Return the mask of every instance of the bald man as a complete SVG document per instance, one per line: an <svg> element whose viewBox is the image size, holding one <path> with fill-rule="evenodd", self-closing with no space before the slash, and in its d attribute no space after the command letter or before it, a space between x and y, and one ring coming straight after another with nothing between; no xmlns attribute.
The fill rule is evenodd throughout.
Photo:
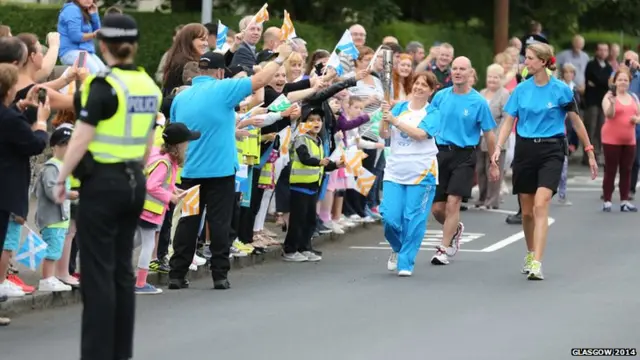
<svg viewBox="0 0 640 360"><path fill-rule="evenodd" d="M385 36L383 39L382 43L385 44L395 44L399 45L399 43L398 39L392 36Z"/></svg>
<svg viewBox="0 0 640 360"><path fill-rule="evenodd" d="M275 51L282 42L281 39L281 29L276 27L270 27L265 30L263 37L263 44L264 42L263 50L268 50Z"/></svg>
<svg viewBox="0 0 640 360"><path fill-rule="evenodd" d="M557 67L561 69L564 64L570 63L576 68L574 82L578 88L584 89L585 83L585 74L586 66L590 59L588 55L583 51L585 44L584 38L580 35L575 35L572 40L572 48L559 52L556 57Z"/></svg>
<svg viewBox="0 0 640 360"><path fill-rule="evenodd" d="M449 257L455 256L460 247L460 241L465 227L460 221L460 208L462 200L471 196L476 163L476 148L479 144L482 132L487 144L489 155L493 153L496 139L494 132L496 125L487 102L482 95L471 87L473 72L470 60L465 57L458 57L452 63L451 69L452 85L437 92L427 110L428 116L438 117L440 121L440 131L435 136L439 151L437 156L439 177L432 212L437 221L443 225L443 239L431 261L435 265L449 265ZM499 171L497 167L491 171Z"/></svg>
<svg viewBox="0 0 640 360"><path fill-rule="evenodd" d="M360 46L364 46L366 42L366 30L362 25L358 24L353 24L349 29L351 35L354 43L356 47ZM355 71L355 61L349 56L345 54L340 54L339 56L344 74L348 74Z"/></svg>

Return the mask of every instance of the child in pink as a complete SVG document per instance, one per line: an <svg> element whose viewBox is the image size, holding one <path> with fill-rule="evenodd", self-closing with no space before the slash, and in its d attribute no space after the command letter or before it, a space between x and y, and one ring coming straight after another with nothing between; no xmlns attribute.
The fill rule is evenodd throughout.
<svg viewBox="0 0 640 360"><path fill-rule="evenodd" d="M157 234L162 226L166 211L171 203L177 204L186 192L176 188L175 184L178 168L183 165L188 142L199 139L201 133L189 130L183 123L171 123L165 127L162 137L164 142L161 148L153 147L145 171L147 175L147 181L146 185L147 191L144 208L136 232L136 244L141 244L141 251L139 257L135 292L142 295L159 294L163 291L146 282L152 255L157 242Z"/></svg>

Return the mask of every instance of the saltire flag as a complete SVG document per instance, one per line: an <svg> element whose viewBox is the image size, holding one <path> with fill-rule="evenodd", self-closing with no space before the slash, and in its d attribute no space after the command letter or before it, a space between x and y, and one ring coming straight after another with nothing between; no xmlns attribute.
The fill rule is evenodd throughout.
<svg viewBox="0 0 640 360"><path fill-rule="evenodd" d="M228 27L221 23L220 19L218 22L217 38L216 47L218 49L222 49L226 42L228 31Z"/></svg>
<svg viewBox="0 0 640 360"><path fill-rule="evenodd" d="M18 251L15 258L16 261L28 267L35 272L42 262L46 254L47 245L41 237L32 230L27 227L29 231L25 241L22 246Z"/></svg>
<svg viewBox="0 0 640 360"><path fill-rule="evenodd" d="M349 30L345 30L345 31L340 40L333 51L328 61L327 66L331 66L335 69L338 76L342 76L344 74L344 70L341 65L340 57L343 53L348 56L355 60L359 57L359 53L354 43L351 35Z"/></svg>

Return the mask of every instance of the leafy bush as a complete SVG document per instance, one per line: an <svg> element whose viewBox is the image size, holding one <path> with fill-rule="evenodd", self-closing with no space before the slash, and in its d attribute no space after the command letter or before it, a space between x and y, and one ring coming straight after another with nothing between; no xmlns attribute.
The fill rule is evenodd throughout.
<svg viewBox="0 0 640 360"><path fill-rule="evenodd" d="M454 29L436 24L426 25L403 22L393 22L368 29L369 44L379 43L385 35L394 35L404 45L413 40L420 40L427 48L436 41L452 43L456 50L456 55L464 55L470 58L479 75L480 82L484 83L485 68L492 62L492 43L469 29ZM174 28L179 25L200 21L200 14L182 13L169 14L138 12L128 12L136 18L141 34L141 43L138 59L139 65L143 67L151 74L155 71L161 56L170 46ZM10 26L14 34L29 32L37 34L43 40L47 33L56 29L59 6L39 5L6 4L0 6L4 25ZM321 48L331 51L348 25L338 23L317 25L298 22L293 18L296 32L307 41L309 51ZM237 30L241 16L216 14L223 24ZM280 27L283 20L274 18L264 25Z"/></svg>
<svg viewBox="0 0 640 360"><path fill-rule="evenodd" d="M585 46L584 50L588 53L594 53L598 43L617 43L624 49L628 49L635 50L640 38L626 34L625 33L622 37L620 33L612 32L587 31L579 33L585 38ZM574 35L567 35L556 42L556 46L555 51L558 52L564 49L571 48L571 42Z"/></svg>

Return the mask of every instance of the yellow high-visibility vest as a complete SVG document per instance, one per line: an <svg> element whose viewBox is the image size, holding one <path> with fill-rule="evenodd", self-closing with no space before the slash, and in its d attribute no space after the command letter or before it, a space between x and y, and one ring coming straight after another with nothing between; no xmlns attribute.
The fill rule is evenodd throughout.
<svg viewBox="0 0 640 360"><path fill-rule="evenodd" d="M299 183L303 183L307 184L314 183L319 183L321 182L324 169L322 166L308 166L301 163L295 150L293 150L292 164L290 176L290 184ZM324 151L322 146L318 146L315 141L310 135L305 134L303 135L297 135L303 137L306 145L312 157L322 160L324 157Z"/></svg>
<svg viewBox="0 0 640 360"><path fill-rule="evenodd" d="M81 185L80 180L71 175L69 176L70 180L70 183L71 189L76 189L80 188Z"/></svg>
<svg viewBox="0 0 640 360"><path fill-rule="evenodd" d="M144 158L149 134L156 122L156 117L161 103L162 95L160 90L151 77L142 69L135 71L130 71L113 68L108 73L97 75L104 78L114 90L118 99L118 108L116 112L111 118L100 121L97 126L95 135L88 148L96 162L111 164L132 161L140 161ZM83 87L81 99L82 106L86 106L90 90L90 83L97 77L90 75L86 82L87 86Z"/></svg>
<svg viewBox="0 0 640 360"><path fill-rule="evenodd" d="M261 170L258 182L261 185L272 185L273 183L272 179L273 173L273 168L274 168L272 163L265 163Z"/></svg>
<svg viewBox="0 0 640 360"><path fill-rule="evenodd" d="M145 168L145 173L147 177L161 164L165 164L168 169L166 177L163 180L161 187L166 190L169 190L171 184L172 170L172 165L168 160L164 159L159 159L151 164ZM148 192L146 194L144 205L144 209L154 214L158 214L159 215L163 214L166 204L161 200L155 197Z"/></svg>

